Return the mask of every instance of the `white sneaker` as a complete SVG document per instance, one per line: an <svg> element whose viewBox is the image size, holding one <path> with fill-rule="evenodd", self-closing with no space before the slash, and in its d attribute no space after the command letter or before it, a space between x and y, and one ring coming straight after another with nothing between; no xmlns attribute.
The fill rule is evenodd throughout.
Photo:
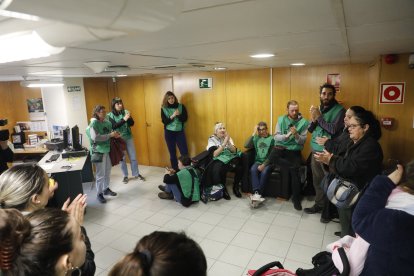
<svg viewBox="0 0 414 276"><path fill-rule="evenodd" d="M265 201L265 197L264 199L258 192L256 192L250 196L251 204L252 207L254 208L258 207L261 203Z"/></svg>

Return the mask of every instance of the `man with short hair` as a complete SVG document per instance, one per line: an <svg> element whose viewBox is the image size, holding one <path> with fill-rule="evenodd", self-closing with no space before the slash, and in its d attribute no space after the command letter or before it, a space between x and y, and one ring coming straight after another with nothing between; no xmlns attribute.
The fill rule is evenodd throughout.
<svg viewBox="0 0 414 276"><path fill-rule="evenodd" d="M294 100L290 100L287 104L287 114L279 117L276 126L275 134L274 138L275 142L275 146L269 158L273 163L287 169L282 169L282 179L289 179L290 176L292 191L292 201L296 210L302 210L300 194L301 190L301 183L299 173L299 169L302 163L302 159L301 152L307 137L308 121L302 117L299 111L299 106L298 102Z"/></svg>
<svg viewBox="0 0 414 276"><path fill-rule="evenodd" d="M274 141L273 137L269 134L267 124L264 122L259 122L255 127L252 136L247 140L245 144L245 148L251 149L255 148L255 161L250 170L251 174L252 186L253 193L250 198L251 200L252 207L257 207L265 199L260 195L262 195L264 187L273 168L269 162L268 157L274 145Z"/></svg>
<svg viewBox="0 0 414 276"><path fill-rule="evenodd" d="M311 166L313 178L313 185L315 189L316 196L315 199L315 203L312 207L304 209L305 213L312 214L321 212L323 208L326 197L321 187L321 183L325 173L321 163L317 162L314 157L314 153L323 151L323 146L317 143L317 138L322 137L334 138L340 134L344 126L345 109L336 100L336 90L333 85L326 83L320 87L320 106L311 106L310 110L311 122L308 131L312 133L311 146L312 150L311 161ZM321 217L321 222L327 223L331 219L327 217Z"/></svg>

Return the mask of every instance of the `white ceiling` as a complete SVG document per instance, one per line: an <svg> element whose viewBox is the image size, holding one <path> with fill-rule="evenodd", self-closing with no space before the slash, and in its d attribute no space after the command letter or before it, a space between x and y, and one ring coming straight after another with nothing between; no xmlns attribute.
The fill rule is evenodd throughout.
<svg viewBox="0 0 414 276"><path fill-rule="evenodd" d="M31 79L51 77L78 77L111 76L122 73L130 75L161 74L188 71L210 71L219 66L231 70L276 67L285 67L295 62L303 62L307 65L343 64L373 62L381 54L414 52L414 0L219 0L27 0L14 0L7 10L22 12L39 16L42 20L35 22L0 16L0 35L23 30L35 30L49 43L56 46L66 46L65 51L57 55L25 61L0 64L0 80L20 80L24 77ZM111 65L128 65L131 70L95 74L82 63L89 61L109 61ZM275 53L275 57L267 59L254 59L248 56L261 52ZM159 69L160 66L177 66L169 69ZM150 9L144 8L154 3L159 5ZM97 37L106 38L100 41Z"/></svg>

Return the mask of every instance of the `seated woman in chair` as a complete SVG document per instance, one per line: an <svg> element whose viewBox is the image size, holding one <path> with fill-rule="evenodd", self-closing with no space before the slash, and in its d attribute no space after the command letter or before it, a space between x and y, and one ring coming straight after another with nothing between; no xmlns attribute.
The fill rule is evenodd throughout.
<svg viewBox="0 0 414 276"><path fill-rule="evenodd" d="M225 186L226 178L227 171L234 171L235 173L233 188L233 192L236 197L241 197L239 186L242 176L242 168L240 156L241 152L237 150L232 139L226 130L224 123L219 122L215 124L213 135L209 137L208 142L207 149L212 156L213 161L208 166L205 173L205 183L204 187L211 187L219 185L223 185L223 197L227 200L231 199Z"/></svg>

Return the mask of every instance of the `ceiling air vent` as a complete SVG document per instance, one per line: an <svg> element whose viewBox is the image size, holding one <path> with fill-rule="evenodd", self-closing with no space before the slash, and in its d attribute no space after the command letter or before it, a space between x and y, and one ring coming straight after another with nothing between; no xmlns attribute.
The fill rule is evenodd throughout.
<svg viewBox="0 0 414 276"><path fill-rule="evenodd" d="M163 66L155 66L154 69L168 69L175 68L178 66L174 65L165 65Z"/></svg>
<svg viewBox="0 0 414 276"><path fill-rule="evenodd" d="M115 72L126 71L130 70L130 67L127 65L113 65L109 66L106 66L108 67L104 70L106 71Z"/></svg>

